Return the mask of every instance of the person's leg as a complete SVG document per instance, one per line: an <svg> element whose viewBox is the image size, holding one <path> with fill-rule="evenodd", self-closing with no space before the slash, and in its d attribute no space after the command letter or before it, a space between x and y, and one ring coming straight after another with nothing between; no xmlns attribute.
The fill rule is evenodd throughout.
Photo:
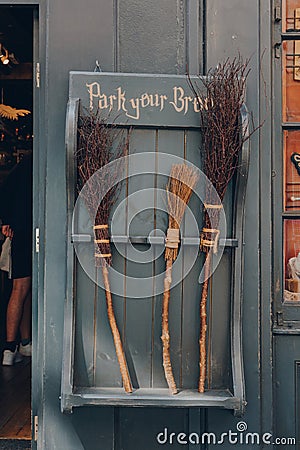
<svg viewBox="0 0 300 450"><path fill-rule="evenodd" d="M31 309L32 301L32 296L31 289L30 289L25 299L23 307L23 313L21 318L20 327L19 325L21 337L22 342L25 341L31 342L31 327L32 307Z"/></svg>
<svg viewBox="0 0 300 450"><path fill-rule="evenodd" d="M7 325L7 343L16 341L18 330L22 319L24 303L30 293L31 287L31 276L23 278L18 278L13 280L13 286L7 309L6 323Z"/></svg>
<svg viewBox="0 0 300 450"><path fill-rule="evenodd" d="M27 277L13 279L13 286L8 305L6 318L7 328L7 340L5 345L5 349L3 353L2 365L6 366L10 366L22 359L22 355L17 352L17 342L16 342L18 330L20 326L24 310L25 303L31 290L31 276Z"/></svg>

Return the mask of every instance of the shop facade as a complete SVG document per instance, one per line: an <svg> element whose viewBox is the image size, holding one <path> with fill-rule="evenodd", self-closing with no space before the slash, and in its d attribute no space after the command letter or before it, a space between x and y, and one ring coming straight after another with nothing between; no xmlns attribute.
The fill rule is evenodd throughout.
<svg viewBox="0 0 300 450"><path fill-rule="evenodd" d="M33 430L32 448L54 450L107 449L172 448L213 448L217 442L225 448L241 448L252 443L263 449L280 437L281 448L298 448L300 438L298 409L299 397L299 304L296 296L286 298L287 263L297 255L297 222L299 214L297 199L297 166L291 162L291 153L297 153L300 102L297 98L298 14L300 3L296 1L195 1L94 0L63 2L57 0L24 2L16 0L8 4L0 1L0 7L31 8L33 17L33 156L34 203L33 310L32 404ZM150 301L128 300L126 304L117 301L117 317L126 338L126 351L138 385L149 390L139 398L121 393L120 379L108 329L94 317L101 313L101 288L95 293L95 284L79 271L73 287L74 266L70 264L70 230L68 219L70 196L74 189L69 173L67 153L75 133L74 122L70 122L76 111L75 98L84 103L89 101L87 85L98 82L109 92L113 91L115 74L122 74L129 98L134 98L136 87L154 95L162 81L167 92L186 79L186 74L205 75L207 70L227 58L239 55L250 59L246 105L253 115L253 126L258 128L251 138L245 197L245 223L237 247L243 249L240 273L234 272L232 262L234 251L229 245L215 274L210 293L212 322L209 333L209 370L205 398L186 394L185 398L161 394L159 389L165 389L160 366L159 327L154 321L160 317L159 301L153 297ZM146 152L169 153L198 165L199 129L186 115L175 124L167 113L161 120L158 114L153 123L141 122L132 139L132 153ZM200 327L195 299L192 312L184 298L200 297L201 287L198 283L199 266L192 269L188 279L174 288L174 298L182 299L172 313L177 333L178 379L182 389L192 390L198 363L188 356L199 345L194 341ZM135 237L150 233L152 227L164 229L165 223L157 213L154 218L144 213L133 225L132 232ZM234 239L234 185L224 205L228 222L227 240ZM236 334L231 304L235 275L241 282ZM126 266L126 271L150 277L164 262L162 258L156 267L150 264ZM154 182L149 174L127 186L127 195L141 187L150 188ZM109 398L94 392L99 388L117 389ZM68 307L71 294L77 302L71 313ZM115 256L116 266L122 271L123 259ZM143 251L148 249L148 243L135 242ZM143 162L137 162L137 174L144 171ZM130 117L126 126L134 125L134 119ZM125 231L120 228L114 234L119 236Z"/></svg>

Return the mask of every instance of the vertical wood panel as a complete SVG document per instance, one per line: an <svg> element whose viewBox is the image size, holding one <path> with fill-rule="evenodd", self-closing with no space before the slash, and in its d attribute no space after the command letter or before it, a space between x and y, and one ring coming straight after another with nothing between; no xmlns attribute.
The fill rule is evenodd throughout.
<svg viewBox="0 0 300 450"><path fill-rule="evenodd" d="M76 408L70 418L73 430L75 430L80 440L81 446L76 446L76 450L90 450L103 449L108 450L113 449L114 417L114 408L112 407L100 408L88 406L90 407ZM74 447L69 446L68 449L73 450Z"/></svg>
<svg viewBox="0 0 300 450"><path fill-rule="evenodd" d="M75 313L77 318L77 325L75 328L75 343L74 382L75 386L93 386L95 382L94 375L94 344L95 305L96 298L95 297L96 291L95 284L90 280L82 269L77 263L77 269L76 282L77 286L76 291L76 299L74 299L76 305L76 309Z"/></svg>
<svg viewBox="0 0 300 450"><path fill-rule="evenodd" d="M186 11L187 31L187 62L188 72L192 74L201 74L203 67L203 36L204 38L203 27L204 24L203 19L203 6L201 1L197 2L191 1L187 1Z"/></svg>
<svg viewBox="0 0 300 450"><path fill-rule="evenodd" d="M150 387L151 379L152 309L152 297L145 295L136 286L136 294L142 298L130 298L127 294L126 307L126 341L131 356L133 380L135 387ZM155 186L155 174L139 175L132 176L133 173L139 173L140 168L133 166L130 161L129 169L128 192L128 217L133 219L129 224L129 234L132 236L146 236L154 229L155 223L154 209L150 205L154 203L154 192L146 194L142 191ZM153 263L151 259L148 263L143 263L143 252L152 252L147 245L139 245L132 249L129 248L127 254L127 277L148 278L152 287ZM155 151L155 131L149 130L135 130L130 141L130 154ZM150 202L149 209L144 210L148 201ZM153 166L148 168L154 171L155 167L155 160ZM134 193L138 193L133 198L129 197Z"/></svg>
<svg viewBox="0 0 300 450"><path fill-rule="evenodd" d="M231 370L230 361L230 305L231 283L231 256L230 251L226 250L222 256L222 260L215 272L213 276L211 290L212 296L210 308L210 334L209 332L210 340L209 353L208 386L214 389L218 389L230 386L229 381L229 374Z"/></svg>
<svg viewBox="0 0 300 450"><path fill-rule="evenodd" d="M299 432L299 416L296 415L299 411L299 364L300 358L299 335L289 336L280 335L275 337L275 385L275 435L279 437L298 437L296 432ZM299 444L297 440L297 449Z"/></svg>
<svg viewBox="0 0 300 450"><path fill-rule="evenodd" d="M167 408L163 409L157 408L140 408L138 409L130 408L120 409L119 424L120 422L119 434L120 441L117 450L132 450L136 449L151 450L157 450L165 447L180 450L183 446L174 439L172 444L163 445L158 443L156 438L158 433L162 433L166 427L168 431L168 439L170 439L169 434L173 432L178 433L180 431L188 433L188 410L183 408L181 409Z"/></svg>
<svg viewBox="0 0 300 450"><path fill-rule="evenodd" d="M81 70L94 69L96 56L100 61L103 70L112 70L113 45L112 2L100 2L96 0L88 0L83 4L80 0L75 0L71 3L54 0L37 2L40 6L40 48L41 81L39 109L36 114L40 116L40 133L38 142L41 174L39 201L41 205L39 225L42 233L39 271L44 273L40 281L42 285L38 306L40 322L38 324L37 367L40 399L36 399L35 411L40 416L40 426L38 444L33 443L33 448L57 450L81 450L82 446L77 435L77 429L72 424L72 418L61 415L59 398L61 387L62 349L63 335L63 303L66 287L65 257L66 241L65 228L66 200L65 191L66 179L65 156L65 107L68 94L68 71L74 69ZM101 432L111 443L112 427L106 422L102 421L103 416L99 410L93 410L95 422L103 425ZM82 421L85 425L89 423L89 418L83 409ZM106 419L111 415L108 408L105 412ZM99 435L95 429L95 440Z"/></svg>
<svg viewBox="0 0 300 450"><path fill-rule="evenodd" d="M208 379L208 387L217 389L228 386L229 380L229 375L231 371L230 361L230 328L231 296L231 257L232 259L231 249L225 249L221 260L217 268L212 277L211 284L211 293L210 310L209 329L210 343L208 355L209 360ZM223 201L223 205L226 216L227 234L229 238L236 238L232 234L233 193L234 185L233 180L229 184Z"/></svg>
<svg viewBox="0 0 300 450"><path fill-rule="evenodd" d="M166 387L163 367L162 363L163 359L162 352L162 345L161 336L162 330L161 326L162 314L162 302L163 294L154 295L153 303L152 336L152 387ZM166 211L166 203L165 188L168 180L167 176L160 175L161 173L161 168L159 162L159 151L166 151L160 148L160 141L161 131L157 129L156 136L157 168L156 186L159 191L156 193L156 197L155 228L164 232L165 234L168 226L168 215ZM155 246L154 275L163 274L165 270L164 247L163 249L159 246ZM155 283L154 288L158 290L160 286ZM167 169L166 173L170 172L171 164Z"/></svg>
<svg viewBox="0 0 300 450"><path fill-rule="evenodd" d="M170 351L174 377L177 384L180 385L181 359L181 319L182 297L181 286L180 284L171 289L169 311L170 345ZM156 387L166 387L167 385L164 377L162 365L162 345L160 337L161 335L161 317L162 295L157 295L155 306L154 329L153 371L153 385ZM158 152L169 153L182 157L184 156L184 135L183 131L172 131L172 132L160 130L158 136ZM167 214L157 211L157 227L163 229L162 227L166 226L164 232L166 233L168 225L165 223ZM173 279L180 277L182 268L178 257L177 264L173 265L172 276ZM167 177L158 177L157 183L157 187L165 191ZM157 262L156 271L165 269L165 262ZM170 173L172 164L170 157L170 166L167 173ZM158 174L162 168L158 164ZM164 260L163 256L159 259Z"/></svg>
<svg viewBox="0 0 300 450"><path fill-rule="evenodd" d="M106 301L104 289L98 286L97 293L97 323L96 321L95 339L97 344L95 365L96 367L96 386L114 386L118 387L122 386L122 381L111 330L109 324L107 313ZM126 355L126 347L124 334L124 330L126 299L125 283L119 282L118 273L122 274L126 273L126 264L123 256L111 244L112 254L112 266L116 273L109 271L109 276L112 295L114 312ZM109 220L109 232L118 235L126 235L127 214L126 207L127 204L126 199L128 190L127 181L125 178L120 185L120 191L115 204L112 208ZM119 243L121 252L126 253L126 246ZM123 177L125 177L129 167L123 166ZM120 295L115 294L116 283L117 284ZM101 269L97 275L102 278ZM118 141L113 145L118 146ZM118 206L122 203L122 207Z"/></svg>
<svg viewBox="0 0 300 450"><path fill-rule="evenodd" d="M185 5L183 0L164 0L163 4L160 0L153 0L150 2L143 0L126 0L126 2L120 0L118 9L119 35L119 70L125 72L162 73L184 73L186 69L185 66L185 49L186 45L185 40Z"/></svg>
<svg viewBox="0 0 300 450"><path fill-rule="evenodd" d="M274 310L274 300L275 270L269 262L270 253L275 258L273 243L279 239L270 238L274 232L274 227L272 215L276 216L277 212L272 206L272 196L276 197L272 191L272 172L268 169L274 160L272 154L272 138L275 142L278 138L272 134L272 123L277 129L281 119L279 112L279 117L273 114L268 117L260 132L260 142L262 147L260 165L260 178L261 182L260 191L260 213L263 218L261 225L261 238L262 246L261 250L263 273L260 287L261 295L260 301L261 321L261 374L261 429L273 430L274 425L273 416L275 412L273 396L273 346L272 325ZM275 30L269 31L272 26L273 13L277 0L271 3L267 0L260 0L259 5L259 43L261 49L266 49L264 58L260 59L259 70L259 87L258 98L260 123L266 116L266 110L270 108L275 92L280 93L277 89L274 74L275 65L270 64L273 55L272 50L272 40L277 39ZM251 144L250 151L255 151ZM280 66L280 60L275 64Z"/></svg>
<svg viewBox="0 0 300 450"><path fill-rule="evenodd" d="M243 309L243 341L245 372L246 398L248 402L245 417L249 429L260 429L260 412L262 395L260 389L260 367L258 359L260 352L259 315L259 288L260 284L259 245L260 212L259 205L259 199L268 198L266 184L260 193L260 177L259 150L258 133L251 140L251 159L249 171L249 181L247 189L245 243L244 290ZM217 0L207 2L206 20L207 56L207 66L212 67L228 57L234 57L239 53L245 58L250 57L251 72L248 79L247 88L247 106L253 113L258 118L259 81L260 70L258 66L259 61L270 68L270 57L260 58L259 49L270 48L269 42L263 42L261 48L259 43L260 19L262 13L268 15L268 22L264 27L264 32L269 39L272 16L269 2L250 2L246 0L232 0L228 2ZM227 412L211 409L208 413L208 427L210 431L219 432L232 428L234 424ZM264 151L270 148L270 137L260 143L262 154L269 156L271 151ZM268 179L270 172L270 164L266 164L264 178ZM264 83L263 92L268 85L269 76ZM265 97L262 93L262 102L265 106ZM267 213L266 220L271 223L270 217ZM270 253L266 252L266 258L270 260ZM259 30L255 34L253 30Z"/></svg>
<svg viewBox="0 0 300 450"><path fill-rule="evenodd" d="M183 280L183 292L182 329L183 333L182 338L182 387L197 389L199 373L199 347L200 323L200 306L201 286L198 281L199 276L204 262L203 254L199 251L198 256L190 272ZM201 142L201 136L199 131L188 131L186 135L186 158L197 167L201 168L200 148ZM200 200L194 193L191 198L189 205L198 224L200 232L202 224L202 205ZM194 253L195 249L185 245L184 250L184 265L185 269L191 265L191 260ZM185 216L184 225L185 235L190 237L190 228L188 219Z"/></svg>
<svg viewBox="0 0 300 450"><path fill-rule="evenodd" d="M295 437L298 443L300 442L300 362L299 360L295 362L295 420L296 426L295 433Z"/></svg>
<svg viewBox="0 0 300 450"><path fill-rule="evenodd" d="M95 382L95 366L94 362L95 342L95 323L96 319L95 315L96 287L94 283L86 273L84 269L80 264L75 255L74 266L74 300L76 318L78 319L78 324L75 328L74 370L74 382L76 386L83 386L87 383L88 386L93 386ZM88 212L85 207L76 209L78 213L74 223L76 232L83 233L89 232L92 226ZM93 243L81 243L76 245L76 250L86 262L90 261L91 256L93 253Z"/></svg>

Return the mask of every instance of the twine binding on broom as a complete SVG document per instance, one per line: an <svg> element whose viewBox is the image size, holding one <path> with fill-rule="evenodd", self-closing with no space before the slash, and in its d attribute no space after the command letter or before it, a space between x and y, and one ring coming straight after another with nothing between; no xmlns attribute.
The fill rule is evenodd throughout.
<svg viewBox="0 0 300 450"><path fill-rule="evenodd" d="M101 229L108 229L108 224L100 224L98 225L94 225L93 228L94 230Z"/></svg>
<svg viewBox="0 0 300 450"><path fill-rule="evenodd" d="M170 248L177 249L180 242L179 235L179 229L173 228L168 228L167 230L167 234L165 242L165 246L166 248Z"/></svg>
<svg viewBox="0 0 300 450"><path fill-rule="evenodd" d="M206 209L222 209L223 207L223 205L221 204L210 204L204 203L205 210Z"/></svg>
<svg viewBox="0 0 300 450"><path fill-rule="evenodd" d="M218 229L203 228L202 231L200 238L200 248L203 252L211 248L213 248L213 254L217 253L218 247L219 238L220 234L220 230ZM215 234L214 238L210 240L207 236L207 233L214 234Z"/></svg>
<svg viewBox="0 0 300 450"><path fill-rule="evenodd" d="M97 258L109 258L113 255L110 253L98 253L98 252L93 255ZM101 230L108 229L108 224L97 224L99 225L94 225L93 228L95 230ZM111 240L107 239L94 239L94 243L97 244L109 244Z"/></svg>

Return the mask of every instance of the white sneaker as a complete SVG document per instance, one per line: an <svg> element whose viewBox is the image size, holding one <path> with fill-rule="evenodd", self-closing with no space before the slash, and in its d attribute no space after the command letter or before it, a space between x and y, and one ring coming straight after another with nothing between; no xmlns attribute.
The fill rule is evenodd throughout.
<svg viewBox="0 0 300 450"><path fill-rule="evenodd" d="M21 355L29 357L32 356L32 343L30 341L30 343L23 346L20 342L19 348L19 352Z"/></svg>
<svg viewBox="0 0 300 450"><path fill-rule="evenodd" d="M13 352L9 350L4 350L3 355L2 365L5 366L11 366L15 364L16 363L21 362L23 358L21 354L17 351L17 347L16 350Z"/></svg>

